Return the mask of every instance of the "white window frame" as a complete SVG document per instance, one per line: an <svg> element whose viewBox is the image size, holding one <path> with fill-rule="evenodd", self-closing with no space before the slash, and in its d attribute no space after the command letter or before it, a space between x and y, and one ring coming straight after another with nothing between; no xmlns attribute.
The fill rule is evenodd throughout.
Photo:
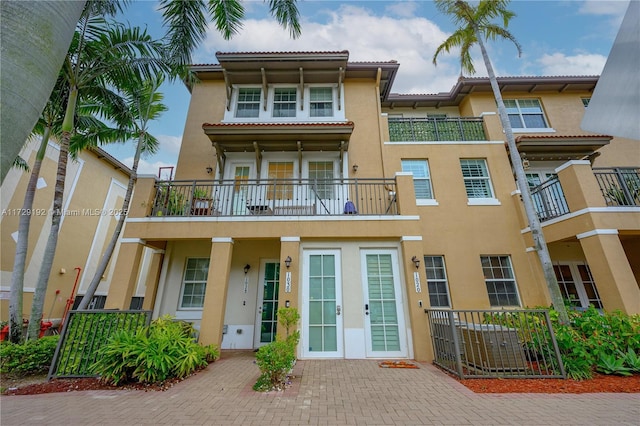
<svg viewBox="0 0 640 426"><path fill-rule="evenodd" d="M271 117L278 119L289 119L296 118L298 114L299 106L299 92L297 87L293 86L275 86L269 89L270 92L269 97L270 101ZM293 102L289 101L276 101L276 91L280 90L293 90L295 93L295 98L293 111L293 115L289 116L285 116L275 115L276 105L289 105Z"/></svg>
<svg viewBox="0 0 640 426"><path fill-rule="evenodd" d="M336 101L337 101L335 88L329 86L315 85L313 86L309 86L308 89L309 94L307 98L308 100L308 109L309 117L316 120L323 119L331 118L335 117L336 113ZM313 103L311 93L313 89L330 89L331 97L331 115L312 115L312 109L311 107ZM321 102L316 103L325 103L325 101Z"/></svg>
<svg viewBox="0 0 640 426"><path fill-rule="evenodd" d="M575 301L581 304L576 308L586 309L592 301L589 297L585 287L585 282L582 278L579 268L580 266L584 266L590 278L590 284L592 284L597 298L595 301L601 306L593 306L597 309L603 309L603 302L592 274L589 267L585 262L575 261L560 261L553 264L557 280L560 287L563 298L567 295L565 288L566 281L562 277L558 277L558 273L556 269L562 266L568 267L571 274L574 285L578 294L578 300Z"/></svg>
<svg viewBox="0 0 640 426"><path fill-rule="evenodd" d="M539 98L515 98L513 99L504 99L506 109L515 108L518 112L507 112L509 116L518 116L522 127L515 126L511 125L514 132L531 132L540 133L555 132L555 130L551 128ZM544 127L528 127L524 118L528 115L532 115L541 116L544 123ZM523 101L534 101L538 103L539 112L529 112L523 111L526 107L519 105ZM507 107L507 103L511 102L515 102L515 107Z"/></svg>
<svg viewBox="0 0 640 426"><path fill-rule="evenodd" d="M414 187L416 202L417 205L436 205L438 204L435 199L429 165L428 159L410 159L401 159L401 167L403 172L413 173ZM430 197L418 197L417 191L415 191L415 182L426 182ZM426 176L418 176L412 171L417 170L411 166L411 170L405 169L405 165L408 167L411 163L420 166L424 166L423 171L426 171Z"/></svg>
<svg viewBox="0 0 640 426"><path fill-rule="evenodd" d="M495 191L494 191L488 165L487 160L483 158L461 158L460 161L461 172L463 179L463 181L468 200L467 205L500 205L499 200L495 196ZM485 196L473 196L468 193L466 182L481 181L488 191L488 195L485 191ZM463 165L466 162L477 162L478 164L482 164L483 170L483 176L465 176Z"/></svg>
<svg viewBox="0 0 640 426"><path fill-rule="evenodd" d="M262 88L259 86L244 86L238 88L235 92L234 106L233 115L235 119L240 120L256 120L260 118L263 105L263 97ZM240 100L240 90L250 90L259 90L260 94L259 93L258 108L258 112L257 116L245 117L241 117L237 115L239 110ZM246 102L246 104L253 104L256 102Z"/></svg>
<svg viewBox="0 0 640 426"><path fill-rule="evenodd" d="M190 259L191 260L207 260L209 264L207 268L207 272L210 266L210 259L201 257L188 257L185 261L180 293L178 303L178 310L187 311L198 310L202 310L204 306L204 299L206 292L208 273L204 281L200 280L187 280L186 277L187 272ZM203 301L203 305L199 307L189 306L183 306L183 301L185 289L187 284L196 284L199 283L204 283L204 291L202 295Z"/></svg>
<svg viewBox="0 0 640 426"><path fill-rule="evenodd" d="M491 308L500 307L521 307L521 301L510 255L480 255L480 263L485 279L485 285ZM491 294L499 295L499 292L490 292L489 285L493 283L502 283L506 285L513 285L513 291L506 293L509 294L515 294L517 304L494 304L491 300ZM485 269L483 265L483 258L492 259L490 258L499 259L499 269L503 269L508 268L511 278L497 277L492 273L495 268L491 265L492 277L485 276ZM502 262L506 259L508 265Z"/></svg>
<svg viewBox="0 0 640 426"><path fill-rule="evenodd" d="M427 277L427 290L429 295L430 307L445 308L451 308L451 303L450 294L445 260L443 255L424 255L423 259L424 261L425 272ZM442 304L434 305L432 302L432 297L440 297L444 294L439 292L432 295L430 284L441 284L444 283L445 291L444 295L446 295L447 301L447 305L440 305ZM437 258L441 259L442 265L442 270L444 274L444 278L438 278L430 277L429 271L431 267L431 263L433 263L428 260L432 258Z"/></svg>

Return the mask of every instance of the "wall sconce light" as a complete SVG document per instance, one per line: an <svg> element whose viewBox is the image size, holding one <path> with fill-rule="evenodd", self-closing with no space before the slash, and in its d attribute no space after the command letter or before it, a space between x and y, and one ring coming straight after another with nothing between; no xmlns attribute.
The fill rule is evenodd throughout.
<svg viewBox="0 0 640 426"><path fill-rule="evenodd" d="M290 302L291 301L287 300L285 302L285 307L288 308L290 307Z"/></svg>
<svg viewBox="0 0 640 426"><path fill-rule="evenodd" d="M249 264L246 264L244 267L244 273L247 274L251 267Z"/></svg>
<svg viewBox="0 0 640 426"><path fill-rule="evenodd" d="M359 167L358 164L353 164L352 169L355 174L357 172Z"/></svg>
<svg viewBox="0 0 640 426"><path fill-rule="evenodd" d="M210 167L206 167L206 170L207 174L211 174L213 170L213 168L209 166Z"/></svg>
<svg viewBox="0 0 640 426"><path fill-rule="evenodd" d="M285 262L286 268L288 269L290 267L292 260L290 256L287 256L287 257L284 262Z"/></svg>
<svg viewBox="0 0 640 426"><path fill-rule="evenodd" d="M419 269L420 264L420 260L417 256L413 256L411 259L411 260L414 264L416 269Z"/></svg>

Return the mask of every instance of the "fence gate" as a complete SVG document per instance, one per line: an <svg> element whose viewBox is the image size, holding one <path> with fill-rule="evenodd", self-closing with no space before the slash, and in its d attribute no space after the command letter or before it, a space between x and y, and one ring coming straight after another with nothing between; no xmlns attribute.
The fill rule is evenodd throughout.
<svg viewBox="0 0 640 426"><path fill-rule="evenodd" d="M124 330L135 331L150 324L151 318L151 311L130 310L121 311L109 310L73 310L68 313L54 356L48 375L49 380L54 377L93 377L97 375L90 369L97 359L98 350L104 345L115 332Z"/></svg>
<svg viewBox="0 0 640 426"><path fill-rule="evenodd" d="M548 310L512 310L506 311L484 310L447 310L425 309L429 322L435 358L434 363L444 369L462 378L498 377L507 378L565 378L566 376L551 323Z"/></svg>

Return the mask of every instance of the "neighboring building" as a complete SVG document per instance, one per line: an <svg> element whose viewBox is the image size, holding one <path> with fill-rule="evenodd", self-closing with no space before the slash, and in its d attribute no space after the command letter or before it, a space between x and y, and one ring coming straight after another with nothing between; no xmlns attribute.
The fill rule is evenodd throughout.
<svg viewBox="0 0 640 426"><path fill-rule="evenodd" d="M80 153L76 160L69 159L63 204L64 217L61 224L57 248L50 277L43 310L44 320L52 320L55 324L62 318L68 298L75 299L75 294L82 294L89 284L105 247L111 238L121 210L131 170L100 148ZM51 228L51 213L59 152L58 145L50 141L43 162L33 205L25 274L23 316L29 319L32 300L43 254ZM9 171L1 187L1 202L2 216L0 220L1 240L1 319L7 321L11 278L14 262L19 218L30 173L15 169ZM114 263L112 261L93 301L93 307L104 307ZM32 140L21 150L21 156L33 167L40 140ZM73 291L77 280L77 289Z"/></svg>
<svg viewBox="0 0 640 426"><path fill-rule="evenodd" d="M401 95L390 92L399 64L395 62L348 62L348 51L330 52L217 53L218 64L192 66L200 81L194 86L174 181L158 182L152 177L139 179L105 307L129 308L141 275L148 276L144 306L153 309L155 315L172 314L199 327L201 344L220 343L222 348L253 349L273 340L276 329L275 312L278 306L296 306L302 315L299 358L343 358L393 357L429 360L433 358L424 308L478 309L549 306L550 300L524 215L487 78L461 78L450 92L431 95ZM584 133L578 126L598 77L516 77L499 79L560 282L564 294L575 306L640 313L640 226L638 148L632 141Z"/></svg>

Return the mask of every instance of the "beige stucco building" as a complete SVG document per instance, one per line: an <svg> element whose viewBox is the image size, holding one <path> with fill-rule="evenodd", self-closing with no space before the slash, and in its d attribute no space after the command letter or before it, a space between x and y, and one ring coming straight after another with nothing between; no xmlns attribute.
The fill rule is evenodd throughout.
<svg viewBox="0 0 640 426"><path fill-rule="evenodd" d="M274 339L275 311L278 306L295 306L301 312L299 358L398 358L433 359L424 308L478 309L549 306L550 300L527 225L488 80L483 78L461 78L451 91L432 95L392 94L398 62L348 62L349 52L217 53L218 64L192 66L201 81L194 85L174 181L159 182L153 177L139 178L106 302L106 308L128 308L144 276L144 307L158 315L169 314L196 324L202 344L219 343L223 349L254 349ZM598 77L512 77L499 80L564 296L578 308L592 304L601 309L640 313L640 187L638 142L582 132L579 125Z"/></svg>
<svg viewBox="0 0 640 426"><path fill-rule="evenodd" d="M69 299L75 300L77 294L83 294L94 275L98 263L112 235L120 214L131 170L100 148L81 152L76 159L69 159L63 204L63 214L57 248L46 294L42 319L58 323L62 317ZM31 215L31 222L25 272L23 318L29 318L32 299L51 226L51 214L59 151L58 144L49 141L42 165ZM14 262L19 218L23 206L24 196L31 173L15 169L9 171L2 185L0 197L2 215L0 219L1 267L0 275L1 285L0 311L2 320L7 321L11 278ZM93 300L92 307L103 307L112 275L115 262L111 262ZM40 140L30 140L19 154L33 167Z"/></svg>

